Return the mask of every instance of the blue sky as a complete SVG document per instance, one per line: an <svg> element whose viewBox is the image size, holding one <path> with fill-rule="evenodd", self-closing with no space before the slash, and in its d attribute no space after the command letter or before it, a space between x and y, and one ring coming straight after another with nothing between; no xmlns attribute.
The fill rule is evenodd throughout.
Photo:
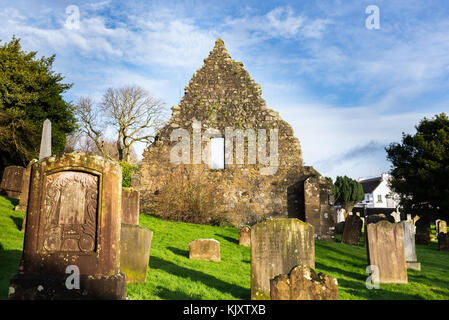
<svg viewBox="0 0 449 320"><path fill-rule="evenodd" d="M141 85L166 103L167 107L178 104L185 86L212 49L216 38L221 37L233 59L242 62L256 82L260 84L267 104L291 124L301 144L305 165L312 165L326 176L348 175L353 178L378 176L391 168L383 148L390 143L400 141L402 132L412 133L419 120L443 112L449 113L449 3L445 1L315 1L131 1L0 1L0 40L9 41L13 34L21 38L24 49L47 56L56 53L55 71L64 74L66 82L75 84L65 96L67 100L75 102L83 95L99 100L107 88L133 84ZM380 28L368 30L364 23L369 14L364 11L370 5L376 5L380 11ZM79 29L68 29L65 25L68 15L65 9L71 5L79 6L80 14ZM139 146L138 153L143 152L143 146Z"/></svg>

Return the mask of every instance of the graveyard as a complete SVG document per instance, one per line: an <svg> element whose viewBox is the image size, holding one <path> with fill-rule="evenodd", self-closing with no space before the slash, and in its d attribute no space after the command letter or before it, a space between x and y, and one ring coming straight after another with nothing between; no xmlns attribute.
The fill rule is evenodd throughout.
<svg viewBox="0 0 449 320"><path fill-rule="evenodd" d="M161 9L138 0L125 3L111 0L66 6L47 3L29 8L21 2L4 8L5 31L0 34L0 114L0 300L106 300L110 301L165 300L202 301L237 301L234 306L250 301L265 312L265 304L283 306L269 300L449 300L449 169L449 127L447 81L449 60L445 60L449 47L438 45L447 33L447 12L436 10L443 19L437 26L418 5L407 8L425 22L429 35L415 29L416 23L407 20L404 29L397 20L413 14L386 4L367 6L340 4L339 10L324 4L248 4L244 11L224 2L219 5L229 9L222 12L215 4L192 13L187 3ZM41 25L35 10L51 16ZM387 19L379 23L385 9Z"/></svg>
<svg viewBox="0 0 449 320"><path fill-rule="evenodd" d="M251 256L250 247L238 245L238 229L230 227L219 227L167 221L148 215L139 216L139 224L154 231L146 283L131 283L127 285L127 297L132 300L247 300L251 298L251 269L250 264ZM439 251L437 243L433 241L428 245L416 245L416 252L422 267L422 271L408 270L408 284L380 284L380 289L367 289L365 283L368 275L365 271L367 265L365 248L361 237L359 246L347 245L339 242L342 238L337 234L337 242L315 240L316 255L315 260L315 270L329 275L338 279L338 300L410 300L419 299L446 300L449 295L449 274L447 270L449 259L447 252ZM0 196L0 283L0 299L7 299L10 279L17 271L21 256L24 233L20 231L25 213L13 209L18 202L16 199ZM221 262L195 260L189 259L189 242L198 238L213 238L221 243Z"/></svg>

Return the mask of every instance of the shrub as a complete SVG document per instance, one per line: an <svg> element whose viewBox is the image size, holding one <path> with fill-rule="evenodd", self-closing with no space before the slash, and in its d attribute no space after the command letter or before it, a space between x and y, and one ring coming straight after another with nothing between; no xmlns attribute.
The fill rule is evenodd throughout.
<svg viewBox="0 0 449 320"><path fill-rule="evenodd" d="M223 201L223 196L220 187L210 182L207 178L207 170L197 166L188 168L180 166L173 170L165 185L161 189L156 191L150 206L150 211L154 214L163 218L175 221L180 221L199 224L218 225L223 226L229 224L221 209Z"/></svg>
<svg viewBox="0 0 449 320"><path fill-rule="evenodd" d="M122 187L131 187L131 175L134 174L132 173L138 169L138 166L134 165L133 165L124 161L120 162L120 163L122 170Z"/></svg>

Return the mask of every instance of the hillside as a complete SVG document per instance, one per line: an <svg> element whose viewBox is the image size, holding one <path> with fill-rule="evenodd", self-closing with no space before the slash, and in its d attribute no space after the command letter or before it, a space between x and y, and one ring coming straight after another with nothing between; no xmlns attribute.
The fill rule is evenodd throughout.
<svg viewBox="0 0 449 320"><path fill-rule="evenodd" d="M238 246L238 230L234 228L225 228L164 221L156 217L140 215L140 224L154 231L151 252L147 283L129 284L127 290L129 298L134 300L147 299L208 299L212 300L243 299L250 299L250 248ZM408 270L409 285L383 285L377 290L366 290L365 282L368 275L365 271L366 265L366 252L363 246L355 247L336 242L332 243L316 240L316 269L337 278L339 285L339 299L449 299L449 252L438 252L435 242L428 246L417 246L418 259L422 265L422 272ZM12 210L17 201L0 196L0 299L7 299L10 276L16 274L22 251L23 234L20 230L24 213ZM221 262L213 262L188 260L188 246L190 241L198 238L213 238L221 242Z"/></svg>

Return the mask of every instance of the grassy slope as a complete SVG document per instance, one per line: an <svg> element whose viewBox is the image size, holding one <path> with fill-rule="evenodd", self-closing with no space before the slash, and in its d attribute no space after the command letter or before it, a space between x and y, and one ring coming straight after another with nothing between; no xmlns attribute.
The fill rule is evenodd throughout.
<svg viewBox="0 0 449 320"><path fill-rule="evenodd" d="M140 215L140 224L153 230L150 264L146 283L129 284L127 290L130 299L250 299L250 249L238 245L238 233L236 229L215 227L163 221L155 217ZM316 241L316 270L327 273L339 280L339 299L449 299L449 253L438 251L435 242L428 246L417 246L418 259L422 265L422 272L409 270L409 285L382 285L380 290L368 290L365 286L365 280L369 275L365 273L366 263L366 252L363 246L356 247L338 243L331 243L323 241ZM23 213L13 211L13 204L6 198L0 196L0 299L6 299L10 276L16 273L21 254L23 235L18 229L21 224ZM188 245L190 241L199 238L213 238L221 242L221 262L209 262L188 259Z"/></svg>

